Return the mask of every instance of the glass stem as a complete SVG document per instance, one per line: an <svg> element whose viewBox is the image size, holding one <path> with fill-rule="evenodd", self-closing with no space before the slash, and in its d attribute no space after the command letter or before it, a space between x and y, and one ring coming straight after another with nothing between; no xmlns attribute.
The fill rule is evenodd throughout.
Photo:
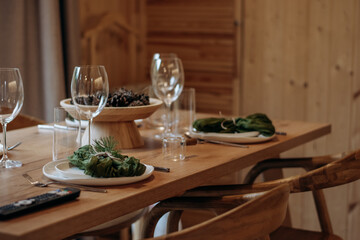
<svg viewBox="0 0 360 240"><path fill-rule="evenodd" d="M5 122L2 123L3 135L3 153L2 162L6 161L7 159L8 161L7 150L6 135L6 131L7 123Z"/></svg>
<svg viewBox="0 0 360 240"><path fill-rule="evenodd" d="M93 120L93 118L91 117L88 122L88 142L89 146L91 142L91 128Z"/></svg>
<svg viewBox="0 0 360 240"><path fill-rule="evenodd" d="M170 128L171 120L171 103L165 103L166 109L166 118L165 123L164 136L166 136L170 134L171 132Z"/></svg>
<svg viewBox="0 0 360 240"><path fill-rule="evenodd" d="M78 118L79 123L78 136L77 136L79 140L79 147L83 146L82 145L82 137L81 132L82 134L81 118L81 113L77 108L76 111L79 117L78 116L79 120Z"/></svg>
<svg viewBox="0 0 360 240"><path fill-rule="evenodd" d="M79 121L78 130L78 136L77 137L78 141L77 142L79 143L79 147L83 146L82 145L82 138L81 134L82 130L81 132L82 127L81 129L82 125L81 127L81 119L77 120Z"/></svg>

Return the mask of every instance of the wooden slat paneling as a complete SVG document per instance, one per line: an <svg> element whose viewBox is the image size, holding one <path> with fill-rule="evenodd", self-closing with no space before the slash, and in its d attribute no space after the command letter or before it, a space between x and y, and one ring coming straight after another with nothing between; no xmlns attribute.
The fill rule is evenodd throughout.
<svg viewBox="0 0 360 240"><path fill-rule="evenodd" d="M234 78L238 76L236 62L236 50L238 45L235 42L239 27L234 26L235 17L234 0L219 1L213 0L208 1L190 0L184 0L180 1L174 0L163 1L157 0L152 0L147 2L147 17L148 21L147 30L147 49L149 65L152 55L156 52L175 52L182 60L184 65L185 75L185 86L190 87L196 87L197 109L198 112L206 112L217 113L221 111L226 114L231 114L234 109L234 105L231 99L238 90L234 90Z"/></svg>
<svg viewBox="0 0 360 240"><path fill-rule="evenodd" d="M353 28L354 33L353 42L353 55L352 68L350 74L352 80L351 99L351 107L350 140L350 148L355 149L359 148L360 144L360 76L360 25L360 1L354 1L353 7L354 11ZM360 227L359 229L360 221L360 181L350 184L348 193L347 222L346 230L348 239L355 239L359 238L360 234Z"/></svg>
<svg viewBox="0 0 360 240"><path fill-rule="evenodd" d="M129 84L141 83L146 81L145 64L145 23L143 17L145 14L145 1L141 0L109 0L105 1L87 0L79 0L80 12L82 51L81 64L100 64L106 67L109 78L110 89L117 88Z"/></svg>
<svg viewBox="0 0 360 240"><path fill-rule="evenodd" d="M308 6L309 17L308 32L309 30L308 47L309 57L307 57L307 77L308 83L306 101L306 119L309 121L324 122L328 121L327 115L328 109L328 89L329 87L327 83L329 78L329 73L328 68L329 64L330 34L330 25L331 13L329 10L331 6L331 2L327 0L321 0L319 1L309 1L309 8ZM308 154L326 154L326 138L323 138L306 145L305 147Z"/></svg>
<svg viewBox="0 0 360 240"><path fill-rule="evenodd" d="M268 1L259 1L245 0L245 26L243 86L243 105L244 113L259 111L265 112L271 117L312 121L327 122L332 124L332 134L324 138L288 152L285 156L295 156L334 153L358 149L360 140L360 117L359 96L360 82L358 73L360 69L359 38L359 0L335 1L321 0L317 1L305 0L288 1L284 0ZM357 239L359 222L359 192L355 187L357 183L346 186L330 189L325 192L335 233L346 239ZM319 229L310 196L291 196L290 203L294 206L291 210L293 223L296 227L312 229ZM296 174L298 171L285 171L286 176Z"/></svg>
<svg viewBox="0 0 360 240"><path fill-rule="evenodd" d="M174 1L175 0L165 1L153 0L148 2L147 6L148 22L148 27L151 32L162 33L195 33L197 34L202 33L207 34L211 33L218 34L226 34L233 35L233 8L231 8L233 1L231 0L218 1L212 0L204 2L205 1L194 1L190 0Z"/></svg>
<svg viewBox="0 0 360 240"><path fill-rule="evenodd" d="M328 99L328 119L332 124L332 134L327 139L327 152L335 151L340 152L345 150L349 150L350 145L349 138L351 131L350 127L351 111L351 88L352 86L350 73L352 66L354 46L354 33L353 31L355 22L354 9L354 0L337 1L333 0L331 3L331 17L330 44L329 69L328 93L330 97ZM350 201L346 196L350 186L345 186L331 191L327 191L326 194L331 209L330 214L334 228L339 234L347 239L346 233L347 213L346 209L348 208Z"/></svg>

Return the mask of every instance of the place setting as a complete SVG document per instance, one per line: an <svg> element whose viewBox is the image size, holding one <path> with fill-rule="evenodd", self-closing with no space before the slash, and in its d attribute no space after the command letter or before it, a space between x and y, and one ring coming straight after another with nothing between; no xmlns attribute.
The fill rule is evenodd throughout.
<svg viewBox="0 0 360 240"><path fill-rule="evenodd" d="M185 88L181 60L177 63L172 60L177 58L176 54L155 54L151 66L150 72L152 83L152 94L163 101L164 105L146 120L150 127L161 129L159 134L154 137L162 140L163 158L175 161L186 159L186 145L190 145L206 143L218 144L242 148L249 148L250 144L262 143L273 140L276 136L275 128L271 121L266 114L260 113L252 114L246 117L223 117L197 118L196 111L196 104L195 89L191 88Z"/></svg>
<svg viewBox="0 0 360 240"><path fill-rule="evenodd" d="M135 120L148 118L164 104L169 118L164 122L165 128L162 134L163 150L163 159L180 160L185 159L185 140L183 136L174 134L169 123L171 103L178 98L182 90L184 82L184 75L181 60L176 57L163 55L153 59L152 67L152 88L158 98L153 98L143 93L134 93L130 90L120 89L109 93L109 89L106 71L103 66L94 66L76 67L73 74L71 88L72 98L62 100L59 107L55 109L53 148L53 161L43 165L43 175L52 180L67 183L91 186L107 186L129 184L144 180L152 175L153 171L170 172L169 168L149 165L142 163L136 157L123 155L119 149L133 149L142 147L144 143L138 127L134 126ZM83 87L88 84L85 79L92 79L93 87L89 88ZM69 117L80 124L78 126L68 123ZM181 114L174 118L179 119L185 115ZM194 101L194 92L192 88L191 93ZM88 122L84 129L83 121Z"/></svg>
<svg viewBox="0 0 360 240"><path fill-rule="evenodd" d="M50 182L40 183L33 179L27 174L23 175L32 185L42 187L54 184L75 186L87 190L97 190L85 186L110 186L134 183L147 179L156 171L165 172L170 172L169 168L149 165L132 156L123 155L120 149L132 149L142 147L144 142L138 128L135 123L136 120L148 118L163 104L164 99L150 98L146 93L134 93L130 90L122 88L111 92L109 90L107 73L103 66L90 65L86 66L75 67L71 84L72 99L60 100L60 107L54 107L54 122L50 125L38 125L38 129L48 129L53 131L52 161L45 164L42 169L43 175L51 180ZM183 83L183 71L180 59L170 59L166 58L161 60L172 64L174 60L179 66L174 73L180 74L178 78L182 87ZM165 150L173 149L171 138L165 138L167 143ZM175 156L174 152L164 151L164 156ZM181 157L186 156L183 152ZM85 87L91 85L92 87Z"/></svg>
<svg viewBox="0 0 360 240"><path fill-rule="evenodd" d="M271 120L264 113L258 113L252 114L246 117L226 117L197 118L196 111L196 106L195 89L191 88L184 88L184 83L182 66L181 61L173 63L171 59L177 59L176 54L155 54L152 63L150 71L153 94L164 102L164 106L151 116L148 121L151 127L160 127L162 131L157 137L163 141L163 155L166 157L170 152L175 153L168 156L174 160L185 160L185 154L180 153L185 151L185 146L200 143L208 143L219 144L243 148L249 148L248 144L261 143L269 141L276 137L275 130ZM171 73L174 73L172 77ZM176 147L175 149L170 149Z"/></svg>
<svg viewBox="0 0 360 240"><path fill-rule="evenodd" d="M161 101L150 98L143 94L135 94L131 91L122 88L109 93L107 74L104 66L84 66L75 67L71 87L72 98L60 101L61 107L55 108L54 116L53 161L43 165L42 172L48 178L59 182L90 186L107 186L128 184L144 180L152 175L154 167L140 162L140 160L132 156L123 155L120 149L141 147L143 143L138 129L135 125L135 120L145 118L152 114L160 105ZM84 87L92 83L92 88ZM126 134L119 129L126 129Z"/></svg>
<svg viewBox="0 0 360 240"><path fill-rule="evenodd" d="M241 117L233 117L229 118L221 117L215 117L198 119L194 121L191 131L185 132L186 136L199 139L201 141L240 147L247 148L248 146L243 144L260 143L270 141L276 137L276 132L271 120L263 113L255 113L243 118Z"/></svg>

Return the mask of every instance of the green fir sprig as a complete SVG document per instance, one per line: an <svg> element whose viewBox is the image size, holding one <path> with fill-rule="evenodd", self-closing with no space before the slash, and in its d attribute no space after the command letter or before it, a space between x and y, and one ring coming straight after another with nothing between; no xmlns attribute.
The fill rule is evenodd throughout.
<svg viewBox="0 0 360 240"><path fill-rule="evenodd" d="M95 140L93 145L86 145L81 147L72 155L68 157L71 166L75 166L83 170L85 174L95 177L101 177L105 178L114 177L121 177L140 176L145 172L146 168L145 164L140 163L140 160L134 157L130 157L125 155L122 155L120 150L116 148L118 142L111 136L109 137L103 137L99 139Z"/></svg>

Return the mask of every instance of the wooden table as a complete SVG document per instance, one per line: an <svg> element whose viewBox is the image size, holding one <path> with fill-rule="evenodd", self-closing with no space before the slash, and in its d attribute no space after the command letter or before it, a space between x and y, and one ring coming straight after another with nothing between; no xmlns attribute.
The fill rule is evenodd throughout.
<svg viewBox="0 0 360 240"><path fill-rule="evenodd" d="M142 162L147 164L167 167L171 168L171 173L155 172L150 178L137 183L126 185L107 187L109 193L98 193L82 191L78 200L70 202L6 221L0 221L0 239L4 240L11 239L60 239L71 235L138 209L148 206L160 200L180 194L184 191L244 168L264 159L277 156L282 152L330 133L331 129L329 124L298 122L292 121L274 121L277 131L287 132L287 136L277 136L274 140L264 143L249 145L249 148L240 148L209 143L187 146L187 160L179 162L163 161L161 153L161 142L152 138L154 132L150 130L142 130L141 133L145 141L145 148L122 151L123 153L140 158ZM7 134L9 145L18 141L24 142L17 148L9 152L10 159L20 160L24 163L23 167L14 169L0 169L0 205L23 199L47 192L51 188L40 188L30 185L21 175L26 172L36 179L48 180L42 174L42 167L52 159L52 132L47 130L39 130L35 127L12 131Z"/></svg>

